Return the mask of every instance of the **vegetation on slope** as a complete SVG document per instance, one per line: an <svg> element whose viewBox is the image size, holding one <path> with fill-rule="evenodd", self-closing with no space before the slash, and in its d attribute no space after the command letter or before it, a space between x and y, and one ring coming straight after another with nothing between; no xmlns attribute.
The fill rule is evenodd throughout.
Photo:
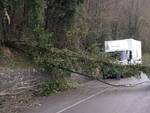
<svg viewBox="0 0 150 113"><path fill-rule="evenodd" d="M57 79L63 76L69 76L71 72L69 70L79 71L92 76L97 72L94 71L98 68L101 74L106 75L112 75L121 74L125 76L129 76L137 74L138 71L143 71L149 74L149 67L143 66L122 66L112 63L115 61L110 56L102 52L103 50L104 41L112 39L133 38L138 39L143 41L144 45L143 50L149 52L148 37L149 31L144 29L149 29L148 17L144 14L147 14L146 11L142 5L140 5L140 0L124 1L120 2L108 0L86 0L88 1L80 0L21 0L0 0L0 24L0 39L1 47L7 47L12 48L18 51L18 50L29 56L39 67L44 68L49 72L53 79ZM143 4L147 4L149 1L145 0ZM121 10L116 10L117 7ZM139 7L143 7L140 10Z"/></svg>

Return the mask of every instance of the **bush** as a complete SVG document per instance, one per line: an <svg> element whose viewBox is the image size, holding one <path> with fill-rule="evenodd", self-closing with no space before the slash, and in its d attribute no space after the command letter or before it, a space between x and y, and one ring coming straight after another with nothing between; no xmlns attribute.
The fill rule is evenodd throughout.
<svg viewBox="0 0 150 113"><path fill-rule="evenodd" d="M123 66L122 71L122 72L124 76L125 77L129 77L137 75L139 71L135 66Z"/></svg>
<svg viewBox="0 0 150 113"><path fill-rule="evenodd" d="M138 66L126 66L115 64L110 64L112 63L108 64L104 64L101 66L103 73L104 78L110 78L108 77L115 78L118 76L118 75L124 77L129 77L137 75L139 71L142 71L138 68L136 67Z"/></svg>
<svg viewBox="0 0 150 113"><path fill-rule="evenodd" d="M142 66L137 66L138 70L139 70L147 74L148 75L150 75L150 66L140 65Z"/></svg>
<svg viewBox="0 0 150 113"><path fill-rule="evenodd" d="M71 88L76 88L76 85L71 81L64 78L60 78L56 80L50 80L46 82L43 86L43 90L41 91L41 95L47 96L53 93L57 93L67 90Z"/></svg>

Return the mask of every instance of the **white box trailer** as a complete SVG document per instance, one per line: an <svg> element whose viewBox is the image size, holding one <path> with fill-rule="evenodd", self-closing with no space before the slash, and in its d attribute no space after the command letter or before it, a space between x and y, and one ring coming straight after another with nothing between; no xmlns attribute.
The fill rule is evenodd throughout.
<svg viewBox="0 0 150 113"><path fill-rule="evenodd" d="M128 54L132 54L132 58L130 64L136 65L137 64L141 64L142 62L142 50L141 41L136 40L132 39L125 39L121 40L117 40L109 41L105 41L105 52L109 52L107 53L112 52L110 53L115 52L120 52L120 58L121 56L120 63L125 65L129 64L129 61L128 60L130 55Z"/></svg>

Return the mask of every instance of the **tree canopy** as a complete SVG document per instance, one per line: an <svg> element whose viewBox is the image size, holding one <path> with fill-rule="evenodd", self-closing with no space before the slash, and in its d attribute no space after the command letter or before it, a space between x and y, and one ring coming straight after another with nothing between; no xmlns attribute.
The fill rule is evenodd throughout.
<svg viewBox="0 0 150 113"><path fill-rule="evenodd" d="M95 58L99 58L94 55L104 56L101 53L104 47L104 41L107 40L121 39L128 38L132 38L140 40L143 42L143 50L148 53L150 50L149 44L150 24L149 22L150 16L147 10L149 10L149 0L119 0L121 1L115 0L0 0L0 40L1 46L6 46L19 49L31 56L33 59L41 65L45 64L44 68L48 67L54 69L50 66L51 62L55 63L59 63L66 66L71 67L68 63L69 63L75 66L75 61L78 61L80 65L86 64L83 59L79 57L82 53L85 58L87 54ZM77 55L79 59L74 58L66 55L75 54L71 52L80 53ZM95 65L90 66L90 68L97 66L97 62Z"/></svg>

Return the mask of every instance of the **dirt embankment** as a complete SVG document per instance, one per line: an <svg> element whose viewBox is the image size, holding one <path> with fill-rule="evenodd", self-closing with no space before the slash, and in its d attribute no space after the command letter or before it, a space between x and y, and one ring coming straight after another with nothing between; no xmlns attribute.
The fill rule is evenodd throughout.
<svg viewBox="0 0 150 113"><path fill-rule="evenodd" d="M0 113L20 113L21 111L22 110L30 106L30 102L31 104L33 100L34 99L32 91L33 91L35 87L41 84L46 80L50 78L49 77L47 73L43 70L29 69L18 69L16 70L9 70L1 71L0 74Z"/></svg>

